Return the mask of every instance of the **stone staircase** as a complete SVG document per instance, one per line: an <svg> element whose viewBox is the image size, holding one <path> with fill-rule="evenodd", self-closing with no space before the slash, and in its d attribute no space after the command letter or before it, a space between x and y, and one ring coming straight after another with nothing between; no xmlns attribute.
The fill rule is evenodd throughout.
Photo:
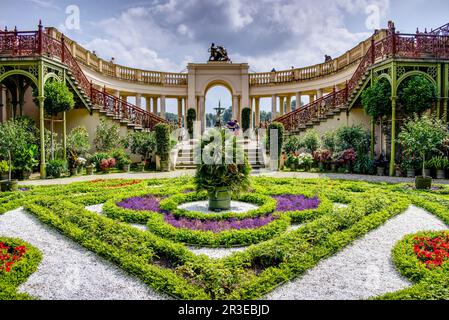
<svg viewBox="0 0 449 320"><path fill-rule="evenodd" d="M195 140L190 140L181 142L178 146L178 153L176 161L176 169L186 170L189 169L196 169L196 165L194 163L194 150ZM259 170L265 168L264 156L263 154L262 145L254 141L246 140L244 144L244 149L251 167L255 170Z"/></svg>

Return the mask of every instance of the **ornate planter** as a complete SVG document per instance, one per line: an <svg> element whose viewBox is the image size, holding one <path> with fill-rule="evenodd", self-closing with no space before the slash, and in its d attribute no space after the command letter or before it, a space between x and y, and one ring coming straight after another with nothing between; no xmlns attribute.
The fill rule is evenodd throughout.
<svg viewBox="0 0 449 320"><path fill-rule="evenodd" d="M139 164L137 164L136 167L137 172L144 172L145 165L141 163Z"/></svg>
<svg viewBox="0 0 449 320"><path fill-rule="evenodd" d="M76 176L78 172L77 168L71 168L70 171L70 175L72 176Z"/></svg>
<svg viewBox="0 0 449 320"><path fill-rule="evenodd" d="M0 190L3 192L12 191L16 191L18 188L18 182L17 180L13 180L9 181L10 180L5 180L0 182Z"/></svg>
<svg viewBox="0 0 449 320"><path fill-rule="evenodd" d="M160 163L161 167L161 171L164 172L166 172L170 171L170 161L168 160L161 160Z"/></svg>
<svg viewBox="0 0 449 320"><path fill-rule="evenodd" d="M88 166L86 167L87 175L93 175L93 171L94 167L92 166Z"/></svg>
<svg viewBox="0 0 449 320"><path fill-rule="evenodd" d="M229 189L228 187L221 187L217 188L213 191L208 192L209 204L209 210L218 212L226 210L229 210L231 207L231 197L232 193Z"/></svg>
<svg viewBox="0 0 449 320"><path fill-rule="evenodd" d="M127 165L123 165L123 171L125 172L129 172L130 170L130 164L125 164Z"/></svg>
<svg viewBox="0 0 449 320"><path fill-rule="evenodd" d="M413 169L408 169L407 172L407 177L410 178L415 178L415 170Z"/></svg>
<svg viewBox="0 0 449 320"><path fill-rule="evenodd" d="M385 174L385 168L383 167L377 167L377 175L380 176L384 176Z"/></svg>
<svg viewBox="0 0 449 320"><path fill-rule="evenodd" d="M437 170L436 175L437 175L437 179L445 179L445 170Z"/></svg>
<svg viewBox="0 0 449 320"><path fill-rule="evenodd" d="M430 189L432 184L432 178L430 177L422 177L420 176L415 178L415 183L416 189L421 190Z"/></svg>

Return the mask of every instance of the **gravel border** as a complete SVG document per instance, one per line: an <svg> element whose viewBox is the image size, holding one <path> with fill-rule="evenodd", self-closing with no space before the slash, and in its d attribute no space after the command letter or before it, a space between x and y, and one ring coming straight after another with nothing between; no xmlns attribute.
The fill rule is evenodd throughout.
<svg viewBox="0 0 449 320"><path fill-rule="evenodd" d="M207 255L209 258L214 259L221 259L230 256L236 252L240 252L245 251L248 247L223 248L199 248L188 246L185 247L192 252L197 255Z"/></svg>
<svg viewBox="0 0 449 320"><path fill-rule="evenodd" d="M100 215L104 215L103 212L103 208L104 204L96 204L98 205L86 206L85 209L88 210L88 211L96 213ZM134 227L143 231L147 231L148 229L147 225L134 223L129 223L129 225Z"/></svg>
<svg viewBox="0 0 449 320"><path fill-rule="evenodd" d="M209 209L209 205L207 200L203 201L199 201L184 203L178 206L177 208L180 209L208 214L215 214L218 212L210 211ZM231 201L231 209L226 211L221 211L220 214L224 214L232 212L234 213L238 213L242 214L252 210L258 210L259 206L250 203L238 201Z"/></svg>
<svg viewBox="0 0 449 320"><path fill-rule="evenodd" d="M159 294L135 277L131 276L121 269L74 242L43 223L33 216L21 208L0 215L0 236L20 238L38 248L43 254L43 258L36 272L30 276L28 280L19 287L19 292L25 292L31 295L44 300L166 300L171 298L162 294Z"/></svg>
<svg viewBox="0 0 449 320"><path fill-rule="evenodd" d="M275 300L360 300L400 290L412 285L398 273L391 259L391 251L395 244L406 235L421 231L434 230L447 230L448 228L441 220L420 208L412 206L402 214L391 219L379 228L370 232L363 237L333 256L320 262L317 266L305 273L302 277L283 285L267 295L264 299Z"/></svg>

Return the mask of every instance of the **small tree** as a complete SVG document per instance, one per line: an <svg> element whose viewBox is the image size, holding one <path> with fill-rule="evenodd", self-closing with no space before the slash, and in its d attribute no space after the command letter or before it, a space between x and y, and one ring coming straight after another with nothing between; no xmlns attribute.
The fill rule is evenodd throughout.
<svg viewBox="0 0 449 320"><path fill-rule="evenodd" d="M244 108L242 111L242 129L244 132L248 130L250 128L251 124L251 109L249 108Z"/></svg>
<svg viewBox="0 0 449 320"><path fill-rule="evenodd" d="M422 176L425 177L425 166L426 154L437 151L442 147L444 139L447 137L447 133L445 125L443 124L441 120L424 116L420 118L416 115L406 123L402 128L402 132L399 134L398 139L399 143L403 146L405 154L410 157L418 154L422 161Z"/></svg>
<svg viewBox="0 0 449 320"><path fill-rule="evenodd" d="M187 128L189 135L193 135L194 127L193 129L194 122L196 118L196 111L193 109L188 109L187 114Z"/></svg>
<svg viewBox="0 0 449 320"><path fill-rule="evenodd" d="M155 151L156 147L156 137L155 132L132 132L128 137L125 147L130 148L131 152L135 154L141 155L143 162L150 158L150 155Z"/></svg>
<svg viewBox="0 0 449 320"><path fill-rule="evenodd" d="M60 113L69 111L73 109L75 105L75 102L73 94L64 83L56 81L46 81L44 88L44 93L45 97L44 104L45 113L51 117L51 159L54 159L54 118ZM34 93L35 97L37 96L37 92L35 89ZM35 102L38 106L37 99L36 98Z"/></svg>
<svg viewBox="0 0 449 320"><path fill-rule="evenodd" d="M438 97L437 90L436 86L429 80L420 74L419 76L414 76L405 81L399 90L398 95L398 100L403 109L406 114L411 114L415 113L420 114L428 109L432 107L432 105L438 101Z"/></svg>
<svg viewBox="0 0 449 320"><path fill-rule="evenodd" d="M23 155L34 154L37 147L33 142L35 138L31 132L27 130L27 128L23 127L21 122L12 119L0 125L0 153L8 162L8 178L10 182L12 178L12 171L15 160L21 161L26 157ZM27 164L34 165L34 158L32 159L27 159Z"/></svg>
<svg viewBox="0 0 449 320"><path fill-rule="evenodd" d="M79 156L86 156L89 151L91 147L89 140L89 136L88 132L86 128L82 126L80 126L72 129L67 138L67 148L72 151L73 151Z"/></svg>
<svg viewBox="0 0 449 320"><path fill-rule="evenodd" d="M167 170L169 165L171 146L171 136L170 138L171 129L169 125L162 123L158 123L155 127L156 147L157 153L160 157L162 170Z"/></svg>
<svg viewBox="0 0 449 320"><path fill-rule="evenodd" d="M94 139L94 143L95 147L98 152L109 152L112 150L120 148L123 144L123 140L120 136L120 129L118 125L112 122L108 123L108 121L102 118L96 129L96 135Z"/></svg>
<svg viewBox="0 0 449 320"><path fill-rule="evenodd" d="M312 153L319 149L319 148L321 144L321 140L319 135L317 131L312 129L307 131L303 138L302 143L308 151L308 152Z"/></svg>

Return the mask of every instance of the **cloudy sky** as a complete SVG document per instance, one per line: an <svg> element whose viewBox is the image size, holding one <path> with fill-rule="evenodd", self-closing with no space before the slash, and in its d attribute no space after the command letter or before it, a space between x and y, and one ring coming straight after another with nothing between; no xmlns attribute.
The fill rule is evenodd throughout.
<svg viewBox="0 0 449 320"><path fill-rule="evenodd" d="M40 17L46 26L55 26L89 49L94 50L103 58L115 57L117 63L133 67L175 72L184 71L188 62L205 62L208 58L207 50L211 42L225 45L233 62L249 62L251 71L269 71L273 68L282 69L305 66L322 62L326 53L334 57L345 52L371 34L376 27L385 27L388 20L394 20L400 32L413 32L418 28L434 28L449 22L449 1L445 0L236 0L150 0L146 1L102 0L20 0L12 1L0 0L0 25L7 25L10 29L17 25L19 29L35 29ZM214 93L213 104L220 94ZM79 24L76 18L79 9Z"/></svg>

